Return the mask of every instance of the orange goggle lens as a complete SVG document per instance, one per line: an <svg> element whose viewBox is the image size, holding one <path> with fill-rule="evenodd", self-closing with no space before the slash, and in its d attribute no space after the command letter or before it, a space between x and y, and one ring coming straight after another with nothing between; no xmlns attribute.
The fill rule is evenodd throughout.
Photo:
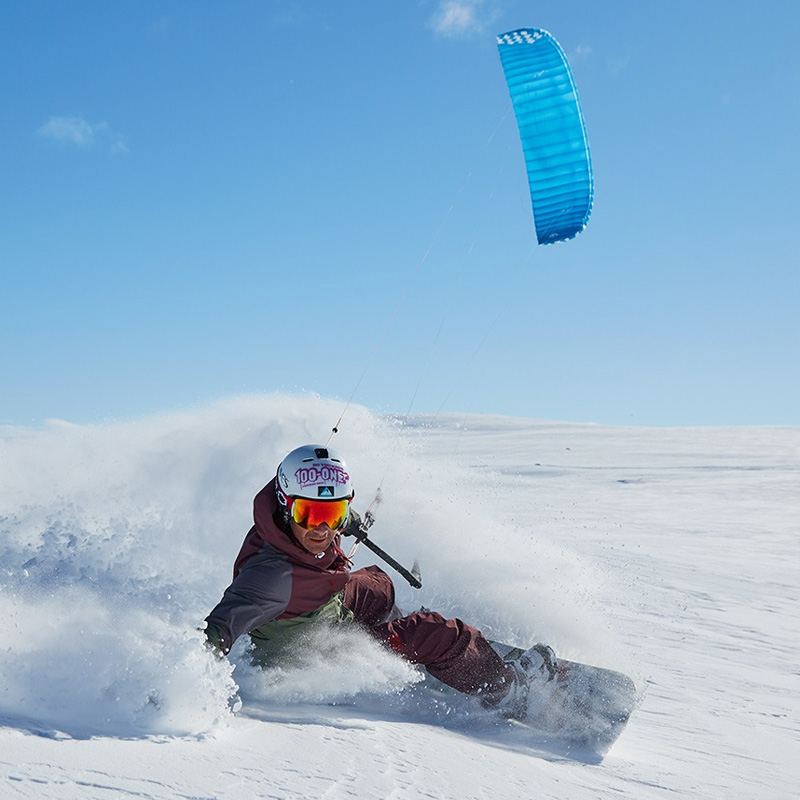
<svg viewBox="0 0 800 800"><path fill-rule="evenodd" d="M323 500L300 498L294 498L291 507L291 512L293 521L307 530L311 530L323 524L327 524L330 529L337 530L343 527L347 519L350 501L346 499L338 500Z"/></svg>

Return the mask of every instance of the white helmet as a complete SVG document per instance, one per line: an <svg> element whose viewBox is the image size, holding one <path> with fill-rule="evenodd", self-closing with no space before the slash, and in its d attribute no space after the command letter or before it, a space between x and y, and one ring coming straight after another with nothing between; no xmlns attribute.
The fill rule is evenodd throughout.
<svg viewBox="0 0 800 800"><path fill-rule="evenodd" d="M290 505L289 498L300 498L330 500L353 499L354 492L345 463L335 451L323 445L305 445L294 450L285 457L278 467L276 486L279 502L284 506Z"/></svg>

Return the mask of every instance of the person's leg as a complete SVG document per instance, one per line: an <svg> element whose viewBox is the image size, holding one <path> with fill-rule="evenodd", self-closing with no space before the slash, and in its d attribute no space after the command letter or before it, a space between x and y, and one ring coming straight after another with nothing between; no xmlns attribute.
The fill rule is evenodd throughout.
<svg viewBox="0 0 800 800"><path fill-rule="evenodd" d="M432 676L463 693L483 695L485 705L493 706L507 694L514 680L513 668L506 664L494 650L481 632L457 619L447 619L435 612L423 611L373 626L374 633L410 662L422 664Z"/></svg>

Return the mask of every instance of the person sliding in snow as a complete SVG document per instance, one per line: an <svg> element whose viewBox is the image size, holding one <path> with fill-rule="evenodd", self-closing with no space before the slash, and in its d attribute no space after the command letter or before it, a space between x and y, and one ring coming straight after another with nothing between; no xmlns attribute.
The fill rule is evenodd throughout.
<svg viewBox="0 0 800 800"><path fill-rule="evenodd" d="M357 623L410 662L423 665L434 678L462 692L480 696L485 706L498 709L510 716L525 716L528 682L552 680L557 669L552 649L538 644L513 662L504 662L480 631L460 621L426 610L401 616L394 604L395 593L391 578L376 565L349 572L350 562L341 549L341 536L358 530L360 519L351 506L354 492L345 463L333 449L318 445L307 445L291 451L279 465L276 476L254 498L254 524L245 539L234 565L233 581L206 619L205 633L210 647L219 654L227 654L239 636L248 633L253 643L253 661L265 665L276 659L285 647L301 646L295 636L313 623Z"/></svg>

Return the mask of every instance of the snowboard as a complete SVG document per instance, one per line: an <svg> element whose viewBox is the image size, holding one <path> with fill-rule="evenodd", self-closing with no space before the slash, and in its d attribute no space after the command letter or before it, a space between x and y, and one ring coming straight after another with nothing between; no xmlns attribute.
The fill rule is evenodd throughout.
<svg viewBox="0 0 800 800"><path fill-rule="evenodd" d="M634 682L623 673L556 657L556 676L550 681L534 681L530 682L529 708L527 717L518 721L541 733L590 748L596 752L604 754L618 738L636 705L637 691ZM524 653L522 648L491 642L493 649L506 661L517 659Z"/></svg>

